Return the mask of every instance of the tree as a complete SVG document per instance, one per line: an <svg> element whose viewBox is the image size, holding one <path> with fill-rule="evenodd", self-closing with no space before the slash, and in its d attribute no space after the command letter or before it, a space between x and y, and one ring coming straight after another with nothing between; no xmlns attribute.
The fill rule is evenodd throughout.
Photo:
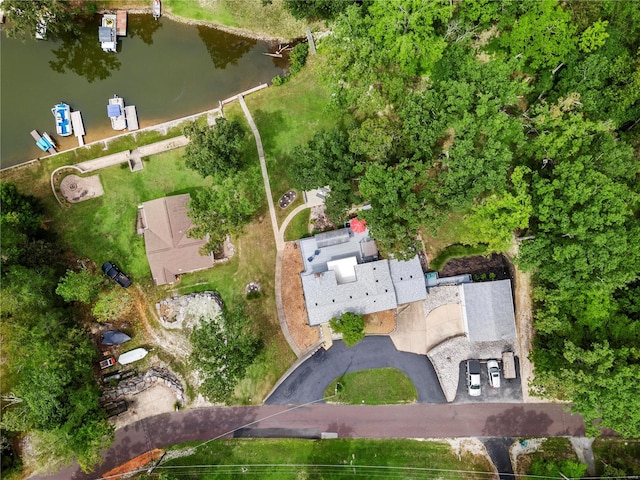
<svg viewBox="0 0 640 480"><path fill-rule="evenodd" d="M200 391L205 397L214 402L226 402L230 400L237 383L241 380L261 349L262 342L249 329L251 320L242 307L231 309L224 308L219 316L215 318L202 318L199 325L191 333L190 339L193 350L189 358L191 365L200 372L202 380Z"/></svg>
<svg viewBox="0 0 640 480"><path fill-rule="evenodd" d="M525 14L519 17L510 32L502 37L502 42L509 50L513 56L522 55L533 70L544 68L553 68L562 62L566 62L576 48L576 27L571 21L571 15L558 5L557 0L527 1L528 10Z"/></svg>
<svg viewBox="0 0 640 480"><path fill-rule="evenodd" d="M2 7L7 17L9 25L7 32L8 36L25 38L29 37L35 38L36 31L41 21L46 24L47 38L57 38L66 33L78 34L81 23L95 13L95 5L91 2L86 2L79 0L32 0L28 1L16 0L5 0Z"/></svg>
<svg viewBox="0 0 640 480"><path fill-rule="evenodd" d="M356 175L357 165L360 157L350 151L349 137L343 126L336 126L330 130L326 131L322 130L316 133L306 146L300 146L295 148L292 153L291 164L291 173L294 184L300 189L307 190L329 186L331 190L325 202L327 216L337 223L345 219L347 211L356 200L353 190L352 181Z"/></svg>
<svg viewBox="0 0 640 480"><path fill-rule="evenodd" d="M242 166L242 154L245 132L239 120L235 119L230 121L225 118L218 118L214 127L204 126L194 122L187 125L183 130L184 135L188 137L190 141L185 150L185 158L186 166L198 172L204 177L211 176L215 177L233 174Z"/></svg>
<svg viewBox="0 0 640 480"><path fill-rule="evenodd" d="M351 347L363 339L365 335L364 330L364 322L363 315L356 314L351 312L345 312L340 317L331 319L329 323L332 330L337 333L341 333L343 341L347 346Z"/></svg>
<svg viewBox="0 0 640 480"><path fill-rule="evenodd" d="M356 0L344 0L340 1L330 0L284 0L284 6L296 19L332 19L345 10L351 3L355 3Z"/></svg>
<svg viewBox="0 0 640 480"><path fill-rule="evenodd" d="M222 179L219 185L208 188L199 189L192 195L188 207L188 214L193 222L193 226L186 234L192 238L202 238L208 236L208 243L202 248L207 252L219 252L227 236L240 233L245 225L249 222L260 206L258 198L260 190L254 173L243 176L237 175Z"/></svg>
<svg viewBox="0 0 640 480"><path fill-rule="evenodd" d="M528 185L524 176L531 172L527 167L516 167L511 176L511 181L513 185L513 193L507 191L502 195L493 195L485 199L478 205L474 207L465 222L466 230L464 234L464 241L470 245L487 244L487 252L503 252L508 249L512 241L514 231L527 229L532 211L531 197L528 191Z"/></svg>
<svg viewBox="0 0 640 480"><path fill-rule="evenodd" d="M76 301L87 304L92 302L98 294L100 286L102 282L101 278L91 273L84 267L79 273L72 270L67 270L65 276L61 278L56 289L56 293L62 297L67 302Z"/></svg>

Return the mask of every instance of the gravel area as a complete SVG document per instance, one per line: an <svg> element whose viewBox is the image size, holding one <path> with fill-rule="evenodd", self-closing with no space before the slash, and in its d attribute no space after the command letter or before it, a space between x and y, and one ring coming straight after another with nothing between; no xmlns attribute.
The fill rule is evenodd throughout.
<svg viewBox="0 0 640 480"><path fill-rule="evenodd" d="M502 352L506 350L514 351L517 356L519 356L519 350L518 345L507 344L503 341L487 342L470 342L465 335L461 335L443 342L428 352L427 355L431 361L438 377L447 401L451 402L455 399L459 381L459 363L468 359L482 359L501 358Z"/></svg>
<svg viewBox="0 0 640 480"><path fill-rule="evenodd" d="M443 305L450 304L460 304L459 287L457 286L438 286L428 288L427 298L425 300L425 313L427 315L433 310Z"/></svg>
<svg viewBox="0 0 640 480"><path fill-rule="evenodd" d="M205 292L166 299L156 304L156 308L163 326L169 329L177 329L192 328L199 323L201 318L210 319L215 319L220 315L223 303L217 292Z"/></svg>

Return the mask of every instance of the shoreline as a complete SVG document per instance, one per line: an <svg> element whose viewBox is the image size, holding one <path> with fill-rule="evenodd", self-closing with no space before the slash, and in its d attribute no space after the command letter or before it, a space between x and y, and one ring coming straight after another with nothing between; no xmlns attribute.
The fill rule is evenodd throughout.
<svg viewBox="0 0 640 480"><path fill-rule="evenodd" d="M305 38L304 35L288 39L268 35L237 27L232 27L213 22L208 21L191 19L179 16L172 13L163 11L161 17L166 17L171 20L182 24L206 26L212 28L228 33L244 37L276 44L277 43L286 43ZM145 8L143 9L124 9L130 14L152 14L151 8ZM111 11L113 9L104 9L97 12L101 14Z"/></svg>

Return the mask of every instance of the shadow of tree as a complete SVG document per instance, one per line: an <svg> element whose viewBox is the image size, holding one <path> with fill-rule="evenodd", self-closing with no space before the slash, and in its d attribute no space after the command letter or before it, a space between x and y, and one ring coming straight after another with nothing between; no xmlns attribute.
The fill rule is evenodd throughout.
<svg viewBox="0 0 640 480"><path fill-rule="evenodd" d="M514 407L497 415L493 415L488 417L482 432L483 436L508 436L514 432L518 432L524 436L547 436L549 433L549 427L553 424L553 420L545 413L532 410L527 410L523 407Z"/></svg>
<svg viewBox="0 0 640 480"><path fill-rule="evenodd" d="M93 17L92 21L84 23L81 28L81 35L77 36L70 34L61 37L61 45L52 52L56 59L49 62L50 67L56 72L63 74L69 71L83 77L90 83L108 78L115 71L120 69L121 63L115 54L102 51L100 44L97 40L97 25L94 20L98 17ZM97 41L86 41L93 35Z"/></svg>
<svg viewBox="0 0 640 480"><path fill-rule="evenodd" d="M256 45L257 40L232 34L208 27L202 26L197 26L198 33L204 44L209 54L216 69L225 69L228 64L236 65L240 59Z"/></svg>

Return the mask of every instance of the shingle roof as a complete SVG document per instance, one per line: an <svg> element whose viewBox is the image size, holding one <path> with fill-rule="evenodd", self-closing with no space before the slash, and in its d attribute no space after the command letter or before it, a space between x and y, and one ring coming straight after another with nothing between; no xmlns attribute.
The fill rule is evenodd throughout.
<svg viewBox="0 0 640 480"><path fill-rule="evenodd" d="M389 260L389 267L392 280L395 289L397 302L399 304L404 304L425 299L427 294L424 273L423 273L419 258L416 256L408 261L400 261L395 259Z"/></svg>
<svg viewBox="0 0 640 480"><path fill-rule="evenodd" d="M498 281L474 283L467 283L460 285L461 299L466 317L470 340L475 342L509 340L516 338L515 319L511 285L511 281L507 279Z"/></svg>
<svg viewBox="0 0 640 480"><path fill-rule="evenodd" d="M338 284L334 271L328 271L301 276L310 326L316 325L327 322L332 318L339 316L347 311L362 314L371 313L396 308L397 305L387 259L380 261L357 265L354 267L357 278L355 282Z"/></svg>
<svg viewBox="0 0 640 480"><path fill-rule="evenodd" d="M206 239L194 239L187 236L187 232L193 224L187 214L187 204L190 199L189 194L185 194L157 199L144 203L140 206L144 230L145 247L153 279L157 285L175 282L177 275L208 268L213 265L213 257L209 255L203 255L199 253L200 247L206 243Z"/></svg>

